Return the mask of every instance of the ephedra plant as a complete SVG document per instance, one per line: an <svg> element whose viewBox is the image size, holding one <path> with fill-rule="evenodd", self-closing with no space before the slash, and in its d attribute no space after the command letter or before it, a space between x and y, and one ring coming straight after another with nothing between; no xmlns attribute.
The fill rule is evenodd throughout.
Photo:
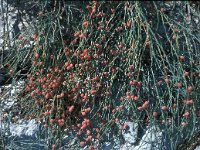
<svg viewBox="0 0 200 150"><path fill-rule="evenodd" d="M195 30L195 24L188 24L186 19L184 10L172 10L176 16L173 16L165 7L165 2L97 1L91 1L80 9L81 14L79 22L73 23L67 38L63 39L63 30L65 23L59 13L61 13L60 9L52 13L41 13L37 23L37 27L32 35L25 36L20 40L29 39L28 36L34 38L35 44L31 54L31 58L32 66L28 75L25 88L26 97L20 102L24 105L26 102L31 107L25 108L26 116L37 119L50 133L51 140L49 146L55 149L62 145L62 139L64 135L74 132L76 136L76 148L88 146L89 150L101 148L103 142L113 140L113 138L122 138L122 131L128 128L127 121L135 122L142 126L158 126L166 131L171 141L171 148L173 149L177 146L175 133L179 134L184 134L185 138L189 138L195 131L195 126L198 121L199 109L200 105L199 101L200 55L198 34ZM193 10L189 3L184 2L178 6L187 6L187 8Z"/></svg>

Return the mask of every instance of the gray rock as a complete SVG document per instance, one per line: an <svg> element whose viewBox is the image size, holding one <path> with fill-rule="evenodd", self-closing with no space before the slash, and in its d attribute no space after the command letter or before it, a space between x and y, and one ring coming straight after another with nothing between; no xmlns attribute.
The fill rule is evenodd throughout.
<svg viewBox="0 0 200 150"><path fill-rule="evenodd" d="M134 146L134 150L160 150L160 149L162 145L161 146L162 132L156 127L153 126L148 129L147 130L145 134L142 138L139 144L139 146L138 144L135 148Z"/></svg>
<svg viewBox="0 0 200 150"><path fill-rule="evenodd" d="M4 76L1 74L0 75L0 85L2 85L2 84L5 80Z"/></svg>
<svg viewBox="0 0 200 150"><path fill-rule="evenodd" d="M125 130L124 129L122 134L124 138L126 143L133 144L136 142L138 131L138 124L133 122L126 122L126 123L129 127L129 129Z"/></svg>
<svg viewBox="0 0 200 150"><path fill-rule="evenodd" d="M200 150L200 146L198 146L193 150Z"/></svg>
<svg viewBox="0 0 200 150"><path fill-rule="evenodd" d="M26 121L22 122L19 124L11 124L10 127L10 131L13 137L14 136L24 136L37 137L37 132L39 129L39 124L35 122L37 121L33 120L29 120L31 121Z"/></svg>
<svg viewBox="0 0 200 150"><path fill-rule="evenodd" d="M7 84L11 83L11 79L10 75L6 74L0 74L0 86L1 86L7 83Z"/></svg>

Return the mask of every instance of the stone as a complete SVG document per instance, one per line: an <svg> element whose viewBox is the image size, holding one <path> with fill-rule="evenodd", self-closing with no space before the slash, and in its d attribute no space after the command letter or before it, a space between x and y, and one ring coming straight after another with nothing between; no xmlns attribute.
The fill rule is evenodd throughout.
<svg viewBox="0 0 200 150"><path fill-rule="evenodd" d="M136 142L138 131L138 124L133 122L126 122L126 124L130 127L126 130L123 130L122 134L124 138L126 143L133 144Z"/></svg>

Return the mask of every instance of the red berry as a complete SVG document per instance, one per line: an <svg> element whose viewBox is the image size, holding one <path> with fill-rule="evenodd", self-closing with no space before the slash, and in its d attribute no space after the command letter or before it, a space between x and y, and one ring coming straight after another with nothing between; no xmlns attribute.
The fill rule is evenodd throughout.
<svg viewBox="0 0 200 150"><path fill-rule="evenodd" d="M87 112L83 111L81 112L82 116L85 116L87 114L85 113Z"/></svg>
<svg viewBox="0 0 200 150"><path fill-rule="evenodd" d="M185 78L187 76L189 76L189 72L185 71L184 74Z"/></svg>
<svg viewBox="0 0 200 150"><path fill-rule="evenodd" d="M165 111L166 110L168 109L167 106L162 106L161 109Z"/></svg>
<svg viewBox="0 0 200 150"><path fill-rule="evenodd" d="M45 96L45 99L49 99L50 98L50 94L48 92Z"/></svg>
<svg viewBox="0 0 200 150"><path fill-rule="evenodd" d="M194 87L190 86L187 88L187 92L189 93L192 92L193 88Z"/></svg>
<svg viewBox="0 0 200 150"><path fill-rule="evenodd" d="M97 91L96 90L92 90L91 93L93 96Z"/></svg>
<svg viewBox="0 0 200 150"><path fill-rule="evenodd" d="M124 123L123 128L123 129L127 129L129 127L127 123Z"/></svg>
<svg viewBox="0 0 200 150"><path fill-rule="evenodd" d="M188 100L188 104L191 104L189 105L193 104L193 100Z"/></svg>
<svg viewBox="0 0 200 150"><path fill-rule="evenodd" d="M48 128L48 124L44 124L44 127L47 128Z"/></svg>
<svg viewBox="0 0 200 150"><path fill-rule="evenodd" d="M44 65L44 62L39 62L39 65L42 66Z"/></svg>
<svg viewBox="0 0 200 150"><path fill-rule="evenodd" d="M173 108L176 108L177 106L177 104L173 104Z"/></svg>
<svg viewBox="0 0 200 150"><path fill-rule="evenodd" d="M50 119L50 121L49 121L51 124L55 122L55 120L54 119Z"/></svg>
<svg viewBox="0 0 200 150"><path fill-rule="evenodd" d="M139 99L138 96L134 96L134 100L137 101Z"/></svg>
<svg viewBox="0 0 200 150"><path fill-rule="evenodd" d="M75 108L73 104L72 106L69 107L69 112L72 112L74 109Z"/></svg>
<svg viewBox="0 0 200 150"><path fill-rule="evenodd" d="M145 101L143 105L142 106L143 109L146 109L148 106L148 101Z"/></svg>
<svg viewBox="0 0 200 150"><path fill-rule="evenodd" d="M81 145L82 147L85 146L85 142L83 141L81 141L80 143L80 147Z"/></svg>
<svg viewBox="0 0 200 150"><path fill-rule="evenodd" d="M52 150L56 150L56 146L57 148L56 144L53 144L52 146Z"/></svg>
<svg viewBox="0 0 200 150"><path fill-rule="evenodd" d="M94 150L94 147L93 146L89 146L89 150Z"/></svg>
<svg viewBox="0 0 200 150"><path fill-rule="evenodd" d="M135 80L132 81L134 86L136 83L137 85L137 81Z"/></svg>
<svg viewBox="0 0 200 150"><path fill-rule="evenodd" d="M174 41L176 39L176 35L173 35L172 38Z"/></svg>
<svg viewBox="0 0 200 150"><path fill-rule="evenodd" d="M83 25L86 29L87 27L88 29L89 23L88 21L84 21L83 24Z"/></svg>
<svg viewBox="0 0 200 150"><path fill-rule="evenodd" d="M158 113L157 112L153 112L153 117L155 117L155 119L158 115Z"/></svg>
<svg viewBox="0 0 200 150"><path fill-rule="evenodd" d="M91 141L93 137L94 136L90 135L86 138L86 141Z"/></svg>
<svg viewBox="0 0 200 150"><path fill-rule="evenodd" d="M191 113L187 112L183 114L183 118L184 117L188 119L190 116L190 114Z"/></svg>
<svg viewBox="0 0 200 150"><path fill-rule="evenodd" d="M182 122L181 125L182 127L186 127L184 126L188 125L184 122Z"/></svg>
<svg viewBox="0 0 200 150"><path fill-rule="evenodd" d="M87 128L87 124L83 124L81 127L82 130L85 130Z"/></svg>
<svg viewBox="0 0 200 150"><path fill-rule="evenodd" d="M63 126L64 124L64 119L58 119L58 122L59 126Z"/></svg>
<svg viewBox="0 0 200 150"><path fill-rule="evenodd" d="M185 57L183 56L178 57L180 58L180 60L184 61L185 59Z"/></svg>
<svg viewBox="0 0 200 150"><path fill-rule="evenodd" d="M91 133L90 129L89 131L88 129L86 132L87 135L90 135Z"/></svg>
<svg viewBox="0 0 200 150"><path fill-rule="evenodd" d="M21 35L19 35L18 39L21 40L23 39L23 36Z"/></svg>
<svg viewBox="0 0 200 150"><path fill-rule="evenodd" d="M37 52L35 55L36 58L39 58L40 56L39 52L38 54Z"/></svg>
<svg viewBox="0 0 200 150"><path fill-rule="evenodd" d="M134 67L135 66L131 65L130 64L129 69L133 69Z"/></svg>
<svg viewBox="0 0 200 150"><path fill-rule="evenodd" d="M182 87L183 84L180 82L178 84L177 82L177 87L180 87L178 88Z"/></svg>
<svg viewBox="0 0 200 150"><path fill-rule="evenodd" d="M91 111L91 108L89 107L85 109L86 114L87 113Z"/></svg>
<svg viewBox="0 0 200 150"><path fill-rule="evenodd" d="M141 111L143 109L140 105L140 107L138 107L138 110Z"/></svg>
<svg viewBox="0 0 200 150"><path fill-rule="evenodd" d="M133 81L130 81L130 85L133 85Z"/></svg>
<svg viewBox="0 0 200 150"><path fill-rule="evenodd" d="M166 84L169 84L170 81L167 77L165 80Z"/></svg>
<svg viewBox="0 0 200 150"><path fill-rule="evenodd" d="M142 82L138 82L137 85L139 88L142 84Z"/></svg>
<svg viewBox="0 0 200 150"><path fill-rule="evenodd" d="M63 91L60 95L61 97L62 98L63 98L65 94Z"/></svg>

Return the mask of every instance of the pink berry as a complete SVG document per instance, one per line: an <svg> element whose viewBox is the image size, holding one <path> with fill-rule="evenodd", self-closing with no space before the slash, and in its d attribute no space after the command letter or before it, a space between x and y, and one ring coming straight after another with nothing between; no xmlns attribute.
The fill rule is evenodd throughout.
<svg viewBox="0 0 200 150"><path fill-rule="evenodd" d="M166 109L167 111L167 106L162 106L161 109L165 111Z"/></svg>
<svg viewBox="0 0 200 150"><path fill-rule="evenodd" d="M158 113L157 112L153 112L153 117L155 117L155 119L158 115Z"/></svg>
<svg viewBox="0 0 200 150"><path fill-rule="evenodd" d="M185 59L185 57L183 56L178 57L180 58L180 60L184 61Z"/></svg>
<svg viewBox="0 0 200 150"><path fill-rule="evenodd" d="M189 93L192 92L193 88L194 87L190 86L187 88L187 92Z"/></svg>
<svg viewBox="0 0 200 150"><path fill-rule="evenodd" d="M181 125L183 128L187 125L186 124L185 122L182 122Z"/></svg>

